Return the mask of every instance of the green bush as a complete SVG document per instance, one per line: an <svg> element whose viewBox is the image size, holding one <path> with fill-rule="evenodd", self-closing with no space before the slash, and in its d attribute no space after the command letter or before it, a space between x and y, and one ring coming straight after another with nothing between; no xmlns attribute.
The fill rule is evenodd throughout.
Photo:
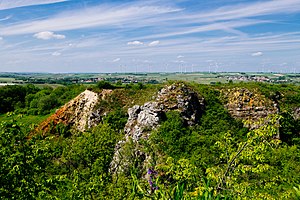
<svg viewBox="0 0 300 200"><path fill-rule="evenodd" d="M106 81L99 81L96 86L98 89L113 89L116 87L114 86L108 82Z"/></svg>

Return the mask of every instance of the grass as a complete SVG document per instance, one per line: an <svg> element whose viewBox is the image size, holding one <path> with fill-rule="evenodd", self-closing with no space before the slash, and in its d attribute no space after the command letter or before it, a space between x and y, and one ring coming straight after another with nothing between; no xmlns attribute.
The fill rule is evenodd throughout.
<svg viewBox="0 0 300 200"><path fill-rule="evenodd" d="M16 78L12 78L0 77L0 83L11 83L16 80L14 79Z"/></svg>
<svg viewBox="0 0 300 200"><path fill-rule="evenodd" d="M55 89L55 88L60 87L65 85L57 84L33 84L37 87L42 88L47 87L51 87Z"/></svg>
<svg viewBox="0 0 300 200"><path fill-rule="evenodd" d="M25 126L29 126L33 124L35 125L39 124L51 115L52 114L41 116L43 115L27 115L19 116L17 115L12 117L8 117L6 114L2 114L1 116L0 114L0 122L7 121L14 119L18 122L24 124Z"/></svg>

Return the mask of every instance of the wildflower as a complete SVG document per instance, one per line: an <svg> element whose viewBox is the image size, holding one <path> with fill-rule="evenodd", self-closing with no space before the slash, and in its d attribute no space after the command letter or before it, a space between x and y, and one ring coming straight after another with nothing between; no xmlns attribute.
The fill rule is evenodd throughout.
<svg viewBox="0 0 300 200"><path fill-rule="evenodd" d="M158 188L154 182L153 181L154 176L157 175L157 172L154 170L150 168L147 170L148 178L148 182L150 186L151 192L152 193L156 190L158 190Z"/></svg>

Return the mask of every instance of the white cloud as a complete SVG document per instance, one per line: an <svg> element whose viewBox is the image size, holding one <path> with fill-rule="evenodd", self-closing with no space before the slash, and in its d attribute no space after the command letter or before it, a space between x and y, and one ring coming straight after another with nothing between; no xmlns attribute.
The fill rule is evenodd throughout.
<svg viewBox="0 0 300 200"><path fill-rule="evenodd" d="M14 8L28 6L38 5L49 4L55 3L69 1L67 0L3 0L1 1L0 2L0 10L4 10Z"/></svg>
<svg viewBox="0 0 300 200"><path fill-rule="evenodd" d="M176 60L173 62L178 63L185 63L185 61L183 60Z"/></svg>
<svg viewBox="0 0 300 200"><path fill-rule="evenodd" d="M65 39L65 35L57 34L54 33L50 31L45 31L41 32L34 34L34 37L38 39L46 40L53 39Z"/></svg>
<svg viewBox="0 0 300 200"><path fill-rule="evenodd" d="M10 15L8 16L7 16L3 18L0 19L0 21L4 21L8 20L13 16Z"/></svg>
<svg viewBox="0 0 300 200"><path fill-rule="evenodd" d="M118 62L122 59L119 58L117 58L112 61L113 62Z"/></svg>
<svg viewBox="0 0 300 200"><path fill-rule="evenodd" d="M139 45L143 45L143 42L139 41L130 41L132 42L128 42L127 45L134 45L138 46Z"/></svg>
<svg viewBox="0 0 300 200"><path fill-rule="evenodd" d="M144 27L145 25L144 20L148 20L157 18L162 15L167 14L178 11L178 9L169 7L157 6L152 6L146 3L131 3L133 4L127 3L129 4L115 5L117 4L111 5L105 4L97 6L92 7L88 7L84 9L72 10L63 12L45 19L40 20L36 19L29 22L23 22L16 24L0 28L1 35L16 35L33 33L38 32L45 30L60 31L73 30L96 27L100 27L104 28L111 27L119 28L120 25L125 26L129 28L134 27Z"/></svg>
<svg viewBox="0 0 300 200"><path fill-rule="evenodd" d="M0 41L3 40L3 37L0 36Z"/></svg>
<svg viewBox="0 0 300 200"><path fill-rule="evenodd" d="M109 6L109 4L90 7L80 10L73 10L66 12L62 12L55 16L40 20L34 20L30 22L25 22L0 28L1 35L15 35L39 32L45 30L61 31L87 28L94 27L116 27L114 28L122 27L133 28L147 27L159 27L160 24L165 24L168 29L160 32L153 36L148 35L146 38L165 37L217 30L221 30L239 35L244 33L234 28L249 26L261 23L268 23L271 21L255 20L245 20L248 19L254 19L254 17L287 13L294 13L300 11L300 0L274 0L272 1L260 1L252 3L242 3L237 5L221 7L214 9L197 13L172 7L167 4L156 5L154 0L150 2L143 1L136 3L130 3L118 5L114 4ZM1 3L4 4L24 4L24 2L29 2L37 4L43 2L59 2L64 0L19 0L17 1L7 0L4 2L20 2L18 3ZM199 24L197 27L191 25L192 23ZM178 27L184 27L179 30Z"/></svg>
<svg viewBox="0 0 300 200"><path fill-rule="evenodd" d="M176 17L171 17L172 20L179 22L179 20L189 20L189 22L205 22L231 20L261 16L272 15L284 13L292 13L300 11L300 0L270 0L268 1L259 1L251 3L243 3L235 5L225 6L217 8L219 9L210 10L194 14L184 16Z"/></svg>
<svg viewBox="0 0 300 200"><path fill-rule="evenodd" d="M231 21L223 22L213 23L206 25L190 27L188 28L174 29L174 31L171 31L164 33L154 35L150 35L146 37L143 37L143 39L158 38L162 38L175 36L182 35L197 33L213 31L222 30L222 31L231 32L235 29L233 28L246 27L252 25L267 23L267 21L261 20L241 20L237 21Z"/></svg>
<svg viewBox="0 0 300 200"><path fill-rule="evenodd" d="M62 54L59 52L53 52L52 55L55 56L60 56Z"/></svg>
<svg viewBox="0 0 300 200"><path fill-rule="evenodd" d="M260 52L255 52L250 55L254 57L261 56L263 55L263 53L259 51Z"/></svg>
<svg viewBox="0 0 300 200"><path fill-rule="evenodd" d="M151 46L156 46L161 43L159 42L161 41L155 40L157 41L153 41L148 44L148 46L153 47Z"/></svg>
<svg viewBox="0 0 300 200"><path fill-rule="evenodd" d="M225 57L228 65L242 65L243 59L247 59L251 62L257 62L264 58L267 51L268 57L280 60L283 56L287 55L285 60L297 60L297 51L299 54L300 32L286 33L284 29L277 36L271 26L265 34L263 29L248 33L247 37L237 30L248 31L239 27L247 27L259 24L270 23L269 19L277 20L281 16L288 16L283 13L290 13L293 8L300 10L299 3L292 5L293 0L279 1L258 1L247 3L242 2L233 6L214 8L209 10L204 9L194 12L188 8L178 12L170 13L165 3L157 4L158 12L150 6L155 4L156 1L138 1L139 4L125 3L107 3L106 7L102 5L82 9L65 11L54 15L45 15L43 18L22 20L0 26L0 35L5 38L1 43L0 55L7 54L7 58L14 60L10 55L24 55L24 60L31 57L32 59L39 58L41 54L48 58L54 52L62 53L63 61L67 60L74 65L86 65L89 61L91 66L96 66L91 62L105 61L108 65L107 70L111 70L117 66L117 57L122 58L122 65L127 65L128 69L132 68L132 63L128 64L134 56L141 60L137 65L146 66L149 61L144 59L154 59L150 62L163 66L165 62L177 62L180 66L188 56L188 62L206 66L210 64L214 66L215 61L206 59ZM68 30L82 29L89 28L85 33L85 37L79 37L68 40L60 40L50 45L46 42L37 42L30 39L24 44L15 47L7 41L8 35L32 34L47 30L57 33L68 33L61 31ZM286 4L290 4L289 9L286 5L283 11L272 6L272 13L268 6L268 12L264 12L265 8L258 6L264 2ZM148 47L153 41L161 41L157 47ZM258 51L264 52L260 57L251 57ZM142 9L149 11L144 13L137 11L137 13L129 12L134 10ZM201 32L218 31L218 34L201 34ZM224 31L231 34L224 34L218 30ZM91 36L88 30L94 30ZM107 49L104 53L98 49ZM20 36L20 41L27 37ZM41 63L37 59L36 66ZM177 35L182 35L182 37L172 37ZM275 52L283 51L281 55ZM239 60L234 64L232 60ZM273 17L274 13L280 14ZM8 2L18 0L7 0Z"/></svg>

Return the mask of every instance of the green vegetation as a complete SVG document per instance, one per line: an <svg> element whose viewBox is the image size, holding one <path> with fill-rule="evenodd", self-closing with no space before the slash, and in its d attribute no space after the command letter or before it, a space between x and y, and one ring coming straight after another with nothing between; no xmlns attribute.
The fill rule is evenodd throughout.
<svg viewBox="0 0 300 200"><path fill-rule="evenodd" d="M51 113L85 89L83 85L72 85L54 88L47 87L41 88L32 85L20 86L6 86L0 88L0 161L0 199L166 199L202 199L300 199L300 119L294 116L295 108L300 108L300 87L295 85L276 85L256 83L237 83L210 85L203 85L192 83L188 85L205 98L205 109L197 125L188 127L184 122L178 112L173 111L166 113L166 117L158 129L152 131L148 139L142 141L137 145L129 142L125 147L123 157L132 158L126 171L115 174L110 173L110 166L117 142L124 139L124 126L127 120L126 110L136 104L140 105L151 100L154 95L162 86L143 84L114 84L101 82L90 88L99 92L103 89L113 89L113 94L99 102L98 107L108 112L99 125L83 133L72 130L62 124L54 129L55 133L44 136L31 134L34 127L31 123L39 123ZM261 122L260 128L249 130L243 126L243 122L232 118L224 106L224 101L220 91L235 87L255 89L268 98L277 102L280 107L280 112L269 116L267 123ZM148 155L145 166L140 161L140 155L135 155L136 149ZM273 137L280 131L280 140Z"/></svg>
<svg viewBox="0 0 300 200"><path fill-rule="evenodd" d="M44 87L40 88L31 84L23 86L16 85L0 87L0 115L9 112L14 112L22 114L39 115L45 115L50 113L54 109L64 104L77 95L85 89L85 87L81 85L77 85L63 86L54 88L50 87Z"/></svg>

